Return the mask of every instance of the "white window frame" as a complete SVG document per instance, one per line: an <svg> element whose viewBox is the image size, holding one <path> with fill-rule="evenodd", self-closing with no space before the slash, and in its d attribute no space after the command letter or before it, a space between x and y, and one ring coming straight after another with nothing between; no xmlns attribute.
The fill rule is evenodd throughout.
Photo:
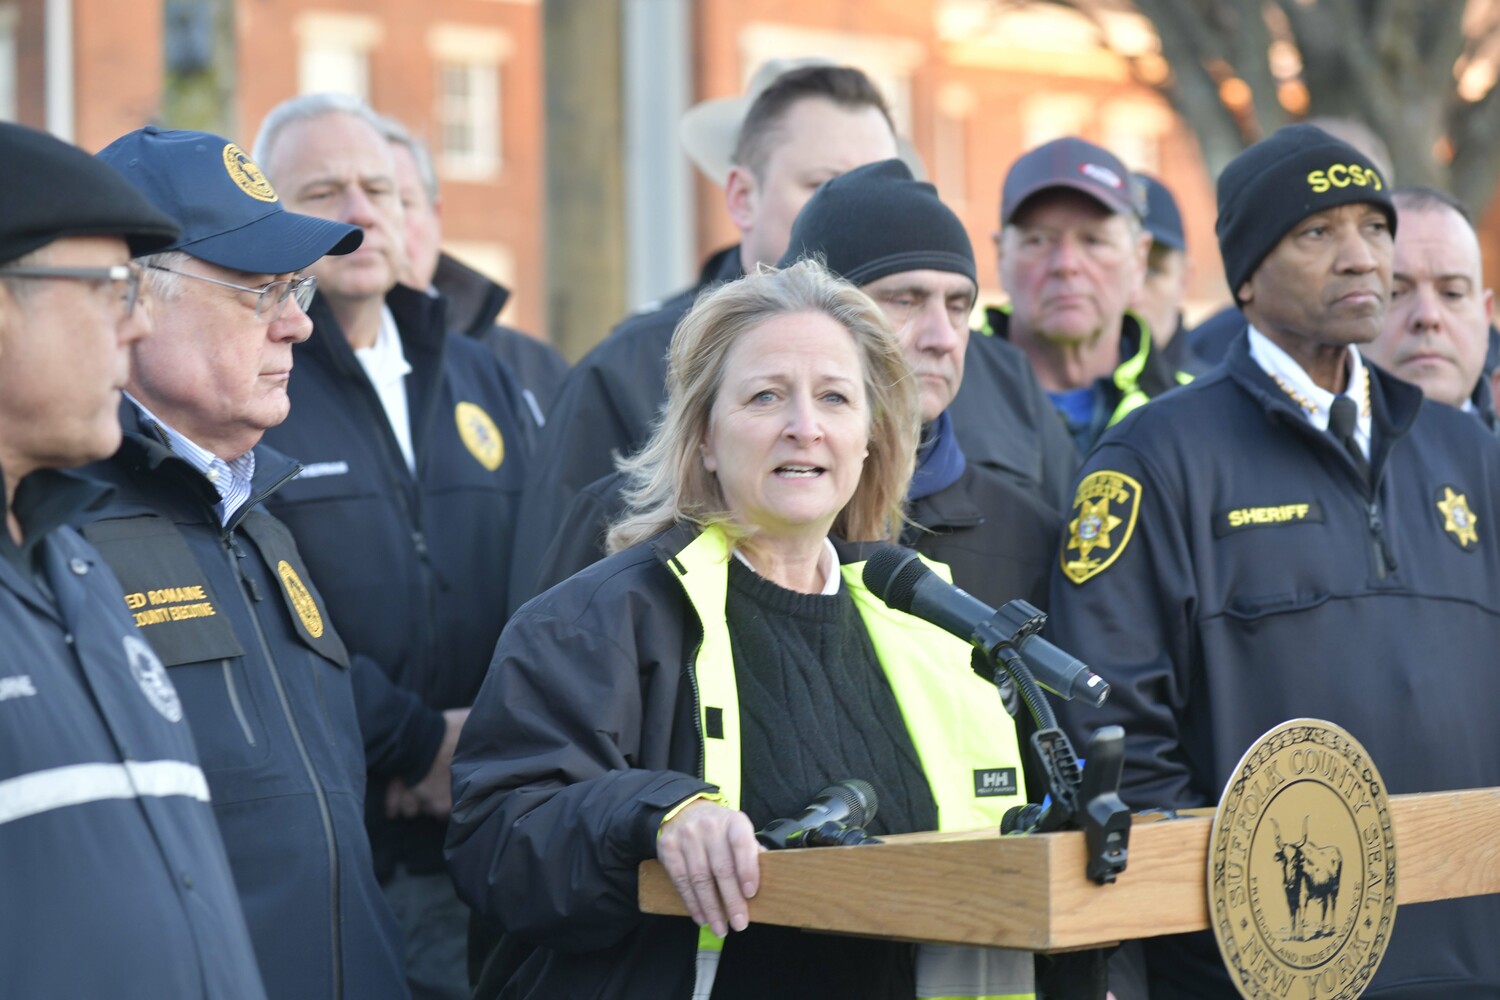
<svg viewBox="0 0 1500 1000"><path fill-rule="evenodd" d="M369 54L383 41L384 29L379 20L367 15L321 11L307 11L297 15L293 30L298 41L298 93L331 92L348 94L366 101L371 101Z"/></svg>
<svg viewBox="0 0 1500 1000"><path fill-rule="evenodd" d="M509 35L502 30L469 24L437 23L428 30L428 49L432 59L434 87L433 128L435 158L440 174L449 180L482 181L497 178L503 166L503 67L515 47ZM451 74L464 79L463 94L447 87ZM467 141L458 145L453 141L456 131L466 134Z"/></svg>
<svg viewBox="0 0 1500 1000"><path fill-rule="evenodd" d="M19 51L17 37L20 10L15 2L0 3L0 120L16 122L19 112Z"/></svg>

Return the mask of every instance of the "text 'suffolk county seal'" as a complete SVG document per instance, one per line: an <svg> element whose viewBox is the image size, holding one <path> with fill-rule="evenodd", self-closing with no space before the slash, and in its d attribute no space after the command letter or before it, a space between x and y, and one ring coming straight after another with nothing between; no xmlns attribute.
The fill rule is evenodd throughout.
<svg viewBox="0 0 1500 1000"><path fill-rule="evenodd" d="M1300 719L1281 724L1260 738L1242 757L1226 787L1213 823L1208 863L1210 919L1223 959L1240 993L1250 1000L1329 1000L1358 997L1369 984L1383 956L1393 930L1396 907L1396 850L1388 797L1382 779L1364 748L1342 728L1320 720Z"/></svg>

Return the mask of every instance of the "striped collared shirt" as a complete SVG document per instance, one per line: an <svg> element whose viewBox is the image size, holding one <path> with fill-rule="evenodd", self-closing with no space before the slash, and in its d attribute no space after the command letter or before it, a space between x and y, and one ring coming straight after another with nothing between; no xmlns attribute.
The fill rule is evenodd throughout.
<svg viewBox="0 0 1500 1000"><path fill-rule="evenodd" d="M209 481L221 498L215 509L222 525L227 525L232 515L251 497L255 460L253 449L231 461L227 462L188 439L159 419L137 400L126 394L148 423L159 429L171 451L186 461Z"/></svg>

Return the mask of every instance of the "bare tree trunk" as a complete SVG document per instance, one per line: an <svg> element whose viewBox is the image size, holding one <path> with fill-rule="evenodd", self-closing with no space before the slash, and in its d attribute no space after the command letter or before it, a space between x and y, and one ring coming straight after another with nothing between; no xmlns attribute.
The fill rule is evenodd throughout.
<svg viewBox="0 0 1500 1000"><path fill-rule="evenodd" d="M1493 88L1475 102L1460 97L1454 69L1461 59L1494 58L1495 36L1500 34L1500 14L1465 0L1134 0L1134 7L1154 24L1172 77L1156 88L1186 121L1197 138L1212 177L1242 148L1292 119L1281 105L1267 53L1274 38L1268 14L1283 16L1302 59L1300 79L1308 91L1308 115L1344 117L1364 123L1387 143L1398 184L1427 184L1448 189L1482 215L1500 182L1500 101ZM1219 87L1226 70L1250 86L1252 107L1238 115L1223 104ZM1055 0L1091 16L1098 16L1098 0Z"/></svg>
<svg viewBox="0 0 1500 1000"><path fill-rule="evenodd" d="M574 361L584 354L623 316L626 307L623 154L623 110L621 106L622 32L619 4L613 0L545 0L544 9L547 208L547 249L549 340Z"/></svg>
<svg viewBox="0 0 1500 1000"><path fill-rule="evenodd" d="M229 136L238 134L235 109L236 69L235 20L234 0L168 0L164 9L163 27L164 31L165 83L162 108L164 123L170 127L201 130Z"/></svg>

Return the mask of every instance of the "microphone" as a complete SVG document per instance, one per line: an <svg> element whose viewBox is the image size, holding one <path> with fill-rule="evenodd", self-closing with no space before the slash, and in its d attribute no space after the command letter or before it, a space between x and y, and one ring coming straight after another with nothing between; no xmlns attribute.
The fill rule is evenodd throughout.
<svg viewBox="0 0 1500 1000"><path fill-rule="evenodd" d="M1025 601L1011 601L999 612L932 572L918 557L917 552L895 546L883 546L870 557L863 572L864 585L891 608L906 612L940 627L992 655L998 647L1012 643L1043 688L1066 700L1079 699L1098 708L1109 694L1109 685L1079 660L1034 633L1046 616Z"/></svg>
<svg viewBox="0 0 1500 1000"><path fill-rule="evenodd" d="M811 803L797 817L777 819L755 835L757 840L768 849L776 849L844 843L855 844L873 840L860 829L857 837L850 837L851 828L860 828L875 818L878 802L875 791L868 782L858 779L850 779L825 788L816 795Z"/></svg>

